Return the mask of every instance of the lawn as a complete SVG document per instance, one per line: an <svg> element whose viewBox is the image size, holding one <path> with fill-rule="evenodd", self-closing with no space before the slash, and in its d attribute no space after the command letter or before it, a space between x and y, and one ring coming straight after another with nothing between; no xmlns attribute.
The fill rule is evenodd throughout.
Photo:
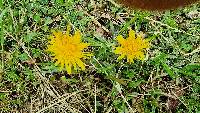
<svg viewBox="0 0 200 113"><path fill-rule="evenodd" d="M15 0L0 0L0 61L0 112L3 113L199 113L200 111L200 5L196 4L187 7L174 10L162 11L145 11L129 9L118 4L113 0ZM127 55L120 54L123 50ZM79 50L74 51L77 45ZM68 44L71 41L73 45ZM69 56L73 53L73 57ZM131 54L128 58L127 54Z"/></svg>

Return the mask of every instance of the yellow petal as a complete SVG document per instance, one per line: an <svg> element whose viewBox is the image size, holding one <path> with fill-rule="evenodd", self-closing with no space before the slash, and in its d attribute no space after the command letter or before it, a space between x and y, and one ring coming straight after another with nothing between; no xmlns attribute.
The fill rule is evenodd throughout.
<svg viewBox="0 0 200 113"><path fill-rule="evenodd" d="M129 34L129 38L135 38L135 31L131 29L130 28Z"/></svg>
<svg viewBox="0 0 200 113"><path fill-rule="evenodd" d="M82 51L85 47L86 48L91 44L87 43L79 43L81 44L77 45L79 49L80 48Z"/></svg>
<svg viewBox="0 0 200 113"><path fill-rule="evenodd" d="M49 36L48 40L53 40L54 36Z"/></svg>
<svg viewBox="0 0 200 113"><path fill-rule="evenodd" d="M58 62L57 60L55 63L56 66L60 64L59 60Z"/></svg>
<svg viewBox="0 0 200 113"><path fill-rule="evenodd" d="M149 48L150 46L149 42L146 40L144 42L143 48Z"/></svg>
<svg viewBox="0 0 200 113"><path fill-rule="evenodd" d="M69 75L70 74L72 73L71 66L69 63L67 66L66 64L66 69Z"/></svg>
<svg viewBox="0 0 200 113"><path fill-rule="evenodd" d="M115 54L121 54L122 50L122 47L116 47L116 49L114 51Z"/></svg>
<svg viewBox="0 0 200 113"><path fill-rule="evenodd" d="M64 59L60 60L60 67L63 68L64 68L64 60L62 60Z"/></svg>
<svg viewBox="0 0 200 113"><path fill-rule="evenodd" d="M74 68L74 70L77 70L77 65L76 67L77 63L76 65L75 61L72 61L72 64Z"/></svg>
<svg viewBox="0 0 200 113"><path fill-rule="evenodd" d="M69 24L68 23L67 28L66 34L69 35L71 29L71 25Z"/></svg>
<svg viewBox="0 0 200 113"><path fill-rule="evenodd" d="M118 61L124 58L125 56L125 54L123 54L117 58Z"/></svg>
<svg viewBox="0 0 200 113"><path fill-rule="evenodd" d="M133 63L133 60L134 56L133 55L129 55L128 54L127 59L129 63Z"/></svg>
<svg viewBox="0 0 200 113"><path fill-rule="evenodd" d="M80 42L81 40L81 35L80 31L76 31L73 37L74 41L76 42Z"/></svg>
<svg viewBox="0 0 200 113"><path fill-rule="evenodd" d="M125 40L122 35L118 35L120 36L117 36L116 41L117 39L118 43L122 44L126 41Z"/></svg>
<svg viewBox="0 0 200 113"><path fill-rule="evenodd" d="M83 62L79 59L77 59L76 62L79 67L83 70L85 70L85 66Z"/></svg>
<svg viewBox="0 0 200 113"><path fill-rule="evenodd" d="M143 52L141 51L137 51L139 52L135 53L136 55L135 56L137 59L144 60L145 56Z"/></svg>
<svg viewBox="0 0 200 113"><path fill-rule="evenodd" d="M55 32L57 31L53 31L54 36L57 37L62 37L62 32L61 31Z"/></svg>

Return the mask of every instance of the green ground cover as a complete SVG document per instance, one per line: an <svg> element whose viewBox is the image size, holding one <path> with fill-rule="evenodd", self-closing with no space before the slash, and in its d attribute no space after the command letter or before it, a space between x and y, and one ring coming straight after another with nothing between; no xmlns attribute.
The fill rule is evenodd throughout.
<svg viewBox="0 0 200 113"><path fill-rule="evenodd" d="M198 113L200 110L200 57L199 53L200 49L200 5L195 5L181 9L161 12L150 12L135 10L130 10L117 4L111 0L20 0L16 1L10 0L0 0L0 37L1 41L0 52L0 112L20 112L18 113L44 112L48 113L52 112L63 113L61 112L84 113L110 113L118 112L121 113L135 112L142 113L168 113L172 112L183 113ZM87 64L85 70L76 72L70 75L64 70L60 71L59 67L55 65L50 54L46 51L49 37L52 33L52 30L66 31L68 23L71 23L72 29L72 33L76 30L80 30L82 34L82 40L91 44L87 51L93 52L93 58L83 61ZM113 53L113 48L117 43L116 38L119 34L127 38L130 27L138 33L142 31L145 35L145 39L150 39L151 47L145 52L145 60L134 60L134 63L127 63L127 59L117 60L118 55Z"/></svg>

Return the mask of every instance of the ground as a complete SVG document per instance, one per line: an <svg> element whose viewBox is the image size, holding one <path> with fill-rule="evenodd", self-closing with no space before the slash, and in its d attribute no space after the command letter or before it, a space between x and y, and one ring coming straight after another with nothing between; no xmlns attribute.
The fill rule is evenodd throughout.
<svg viewBox="0 0 200 113"><path fill-rule="evenodd" d="M111 0L21 0L17 1L7 0L0 0L0 31L1 43L0 52L1 56L0 71L0 112L36 113L44 112L47 113L51 112L62 113L66 112L79 113L97 113L121 112L156 113L195 113L200 111L200 57L199 53L200 49L200 6L196 4L181 9L158 12L135 10L124 7ZM66 31L69 22L72 27L72 33L78 29L81 31L83 41L91 44L87 51L92 52L94 56L89 60L84 60L87 65L85 71L80 71L70 75L64 70L60 71L58 66L55 65L50 54L46 51L48 43L48 37L52 34L52 30ZM144 61L135 59L133 63L127 63L126 59L119 61L117 59L118 55L113 53L113 48L117 43L116 38L119 34L127 38L130 27L138 33L143 32L144 38L150 40L151 46L146 52Z"/></svg>

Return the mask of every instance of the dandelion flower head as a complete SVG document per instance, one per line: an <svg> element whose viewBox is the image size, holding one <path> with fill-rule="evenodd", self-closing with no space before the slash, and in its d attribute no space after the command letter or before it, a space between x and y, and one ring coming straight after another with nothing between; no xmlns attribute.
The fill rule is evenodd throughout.
<svg viewBox="0 0 200 113"><path fill-rule="evenodd" d="M72 68L75 70L79 69L76 67L80 67L81 70L85 70L85 65L82 61L83 59L88 58L91 56L92 56L92 54L88 52L84 52L84 48L85 49L90 45L87 43L83 43L81 40L81 35L80 31L75 31L74 36L70 35L69 30L70 32L70 28L68 25L67 30L67 31L65 34L60 31L53 31L53 35L51 37L50 35L49 45L46 47L48 48L47 51L51 52L54 58L53 58L56 62L55 64L60 66L61 69L65 68L70 75L72 72Z"/></svg>
<svg viewBox="0 0 200 113"><path fill-rule="evenodd" d="M118 60L120 60L126 57L127 57L127 61L130 63L132 63L134 59L144 60L145 56L144 54L144 50L147 48L149 48L149 42L147 40L143 39L143 36L141 34L136 36L135 31L132 30L132 28L129 32L129 35L127 39L124 39L122 35L117 36L117 40L120 45L120 46L115 48L114 52L115 54L119 54Z"/></svg>

